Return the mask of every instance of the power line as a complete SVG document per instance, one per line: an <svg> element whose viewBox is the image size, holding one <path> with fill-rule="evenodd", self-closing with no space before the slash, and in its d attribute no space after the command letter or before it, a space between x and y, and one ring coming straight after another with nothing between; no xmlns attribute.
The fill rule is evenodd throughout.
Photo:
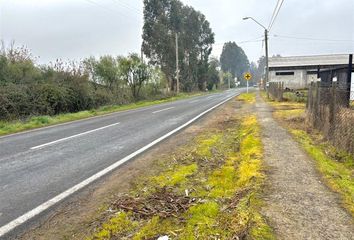
<svg viewBox="0 0 354 240"><path fill-rule="evenodd" d="M127 14L124 12L117 11L116 9L108 8L103 5L99 4L96 2L92 0L83 0L87 2L87 3L91 3L89 4L94 5L108 12L118 13L119 14L118 16L123 18L123 16L126 17L132 17L131 15Z"/></svg>
<svg viewBox="0 0 354 240"><path fill-rule="evenodd" d="M142 12L141 9L139 9L128 4L118 0L110 0L118 6L121 7L125 8L131 12L140 16Z"/></svg>
<svg viewBox="0 0 354 240"><path fill-rule="evenodd" d="M247 40L237 41L236 40L236 44L244 43L253 42L258 42L263 41L263 36L259 36L259 37ZM224 45L226 42L222 43L215 43L212 45Z"/></svg>
<svg viewBox="0 0 354 240"><path fill-rule="evenodd" d="M273 16L272 17L268 28L268 32L270 32L278 15L282 6L284 2L284 0L278 0L277 4L273 12Z"/></svg>
<svg viewBox="0 0 354 240"><path fill-rule="evenodd" d="M336 42L354 42L354 40L344 39L330 39L320 38L304 37L289 36L283 35L278 35L274 34L273 36L277 38L282 38L291 39L302 40L319 41Z"/></svg>
<svg viewBox="0 0 354 240"><path fill-rule="evenodd" d="M272 14L270 22L268 28L269 30L269 26L271 25L271 21L272 22L276 12L278 6L280 2L280 0L277 0L277 2Z"/></svg>
<svg viewBox="0 0 354 240"><path fill-rule="evenodd" d="M260 42L264 41L263 38L262 39L254 40L246 41L238 42L238 44L251 43Z"/></svg>

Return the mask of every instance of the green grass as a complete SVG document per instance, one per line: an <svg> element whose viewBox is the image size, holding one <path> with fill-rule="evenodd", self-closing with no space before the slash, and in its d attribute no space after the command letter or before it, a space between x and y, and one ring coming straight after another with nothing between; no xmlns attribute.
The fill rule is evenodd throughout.
<svg viewBox="0 0 354 240"><path fill-rule="evenodd" d="M192 97L204 94L202 93L194 93L192 94L182 93L177 96L172 97L164 99L151 101L141 101L125 105L119 105L105 106L97 109L82 111L75 113L71 113L63 114L52 116L40 116L32 117L27 120L23 121L12 121L10 122L0 121L0 136L19 132L34 129L53 125L92 117L99 116L115 112L130 110L138 108L143 107L169 102Z"/></svg>
<svg viewBox="0 0 354 240"><path fill-rule="evenodd" d="M283 97L285 101L295 102L299 102L304 103L307 101L308 91L309 90L299 90L295 92L285 92L283 93ZM298 96L297 97L296 92L298 92L303 96Z"/></svg>

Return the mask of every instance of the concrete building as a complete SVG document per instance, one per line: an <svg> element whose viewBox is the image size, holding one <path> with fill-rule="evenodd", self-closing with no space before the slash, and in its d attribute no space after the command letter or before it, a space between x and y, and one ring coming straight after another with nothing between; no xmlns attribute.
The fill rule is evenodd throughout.
<svg viewBox="0 0 354 240"><path fill-rule="evenodd" d="M284 82L284 87L292 89L297 89L306 88L313 81L317 81L317 71L318 67L321 69L331 68L342 67L348 66L349 60L349 54L336 54L334 55L325 55L303 56L279 57L271 57L269 60L269 78L270 82Z"/></svg>

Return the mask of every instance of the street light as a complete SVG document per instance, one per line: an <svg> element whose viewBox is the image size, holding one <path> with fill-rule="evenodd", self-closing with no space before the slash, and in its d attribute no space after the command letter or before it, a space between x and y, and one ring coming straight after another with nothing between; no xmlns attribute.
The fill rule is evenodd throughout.
<svg viewBox="0 0 354 240"><path fill-rule="evenodd" d="M244 17L243 20L247 20L249 19L253 20L253 21L264 29L265 33L265 46L266 62L266 85L269 81L269 67L268 62L269 64L268 51L268 29L263 25L253 18L251 17Z"/></svg>

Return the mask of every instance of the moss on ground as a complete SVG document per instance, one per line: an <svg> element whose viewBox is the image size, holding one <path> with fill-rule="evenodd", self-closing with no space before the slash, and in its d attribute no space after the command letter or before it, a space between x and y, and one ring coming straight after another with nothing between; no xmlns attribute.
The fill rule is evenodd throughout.
<svg viewBox="0 0 354 240"><path fill-rule="evenodd" d="M101 228L95 235L94 233L93 239L101 240L105 239L109 239L114 236L121 235L125 233L129 233L131 231L137 226L137 222L133 221L129 218L131 215L130 213L120 212L118 212L105 223L101 225L103 226Z"/></svg>
<svg viewBox="0 0 354 240"><path fill-rule="evenodd" d="M225 130L221 124L218 128L208 130L195 138L194 143L175 153L169 161L164 161L161 167L162 171L158 175L146 178L143 182L139 181L136 189L130 195L151 200L162 189L173 192L178 198L165 200L171 202L180 202L181 208L168 216L158 215L152 211L145 217L138 211L151 211L147 208L137 211L133 208L113 209L121 213L113 216L114 222L112 219L106 220L94 234L92 239L109 239L113 237L117 239L156 239L160 236L166 235L173 239L275 239L273 232L260 213L262 202L259 197L264 181L264 174L262 168L263 149L260 136L260 127L255 116L240 117L229 120ZM120 221L127 228L117 228L115 224ZM190 199L188 205L181 205L184 198ZM165 206L160 198L158 206ZM170 209L159 209L159 211L166 211Z"/></svg>
<svg viewBox="0 0 354 240"><path fill-rule="evenodd" d="M170 170L158 176L152 178L152 182L151 183L160 187L171 187L177 185L181 185L187 181L189 177L195 173L198 169L198 165L194 163L193 164L182 166L175 166L175 169Z"/></svg>
<svg viewBox="0 0 354 240"><path fill-rule="evenodd" d="M255 103L256 99L256 93L244 93L240 95L236 98L239 100L243 101L247 103L251 103L249 104Z"/></svg>
<svg viewBox="0 0 354 240"><path fill-rule="evenodd" d="M342 198L344 207L354 216L354 156L339 150L323 138L321 134L308 127L305 122L305 103L291 102L269 102L274 108L273 116L284 126L287 128L294 138L315 161L317 168L324 178L327 185L334 191L340 194Z"/></svg>

